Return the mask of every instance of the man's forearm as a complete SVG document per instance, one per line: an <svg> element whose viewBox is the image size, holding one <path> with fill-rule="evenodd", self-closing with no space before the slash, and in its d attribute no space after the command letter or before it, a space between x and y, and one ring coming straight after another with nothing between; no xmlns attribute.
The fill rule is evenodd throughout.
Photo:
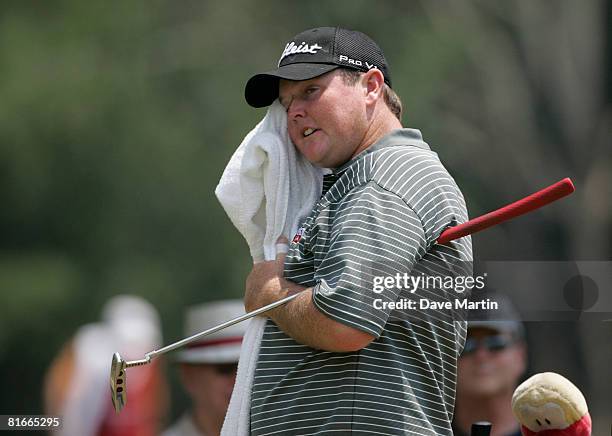
<svg viewBox="0 0 612 436"><path fill-rule="evenodd" d="M284 298L291 294L300 293L295 299L266 313L277 325L284 332L298 342L312 348L338 352L345 352L358 350L366 346L373 340L374 336L336 321L327 316L316 307L313 302L313 290L297 284L283 278L284 254L278 256L275 261L268 261L255 264L246 280L245 293L245 309L249 312L260 308Z"/></svg>
<svg viewBox="0 0 612 436"><path fill-rule="evenodd" d="M374 337L366 333L338 322L328 317L318 309L313 302L312 288L305 288L287 281L284 282L289 285L286 294L300 292L295 299L284 305L270 311L266 314L288 335L298 342L313 348L327 351L344 352L359 350L368 344Z"/></svg>

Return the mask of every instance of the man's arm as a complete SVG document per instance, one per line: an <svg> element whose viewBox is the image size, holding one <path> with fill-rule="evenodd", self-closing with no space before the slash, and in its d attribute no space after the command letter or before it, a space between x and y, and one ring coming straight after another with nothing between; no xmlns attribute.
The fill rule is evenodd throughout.
<svg viewBox="0 0 612 436"><path fill-rule="evenodd" d="M276 260L255 264L247 279L245 297L245 307L248 312L279 300L291 294L301 292L298 297L286 304L271 310L266 313L284 332L298 342L312 348L335 352L347 352L359 350L366 346L373 340L374 336L331 319L319 310L313 303L312 288L307 288L282 278L285 253L281 253Z"/></svg>

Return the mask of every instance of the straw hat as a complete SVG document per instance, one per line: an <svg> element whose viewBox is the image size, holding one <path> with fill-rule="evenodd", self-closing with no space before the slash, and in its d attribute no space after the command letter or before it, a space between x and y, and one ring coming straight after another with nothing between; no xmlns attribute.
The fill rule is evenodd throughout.
<svg viewBox="0 0 612 436"><path fill-rule="evenodd" d="M186 363L233 363L239 360L241 344L246 330L246 322L241 322L205 337L196 342L189 345L177 355L176 361ZM242 300L224 300L206 303L190 307L186 310L185 321L185 335L190 336L244 314L244 308Z"/></svg>

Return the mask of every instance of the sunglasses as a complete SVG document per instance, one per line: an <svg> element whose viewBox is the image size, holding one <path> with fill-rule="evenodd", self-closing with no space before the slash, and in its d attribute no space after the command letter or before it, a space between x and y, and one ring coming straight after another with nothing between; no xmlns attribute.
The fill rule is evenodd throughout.
<svg viewBox="0 0 612 436"><path fill-rule="evenodd" d="M492 335L479 338L467 337L462 355L472 354L482 347L490 352L499 352L511 346L515 341L514 339L503 335Z"/></svg>

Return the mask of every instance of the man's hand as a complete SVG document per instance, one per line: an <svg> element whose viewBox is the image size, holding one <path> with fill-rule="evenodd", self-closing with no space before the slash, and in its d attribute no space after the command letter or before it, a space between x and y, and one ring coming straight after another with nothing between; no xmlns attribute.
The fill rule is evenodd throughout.
<svg viewBox="0 0 612 436"><path fill-rule="evenodd" d="M285 297L288 296L287 281L283 279L283 271L286 252L279 252L275 260L255 263L246 281L246 285L244 301L245 309L248 312L252 311ZM286 243L286 239L282 238L276 243Z"/></svg>

